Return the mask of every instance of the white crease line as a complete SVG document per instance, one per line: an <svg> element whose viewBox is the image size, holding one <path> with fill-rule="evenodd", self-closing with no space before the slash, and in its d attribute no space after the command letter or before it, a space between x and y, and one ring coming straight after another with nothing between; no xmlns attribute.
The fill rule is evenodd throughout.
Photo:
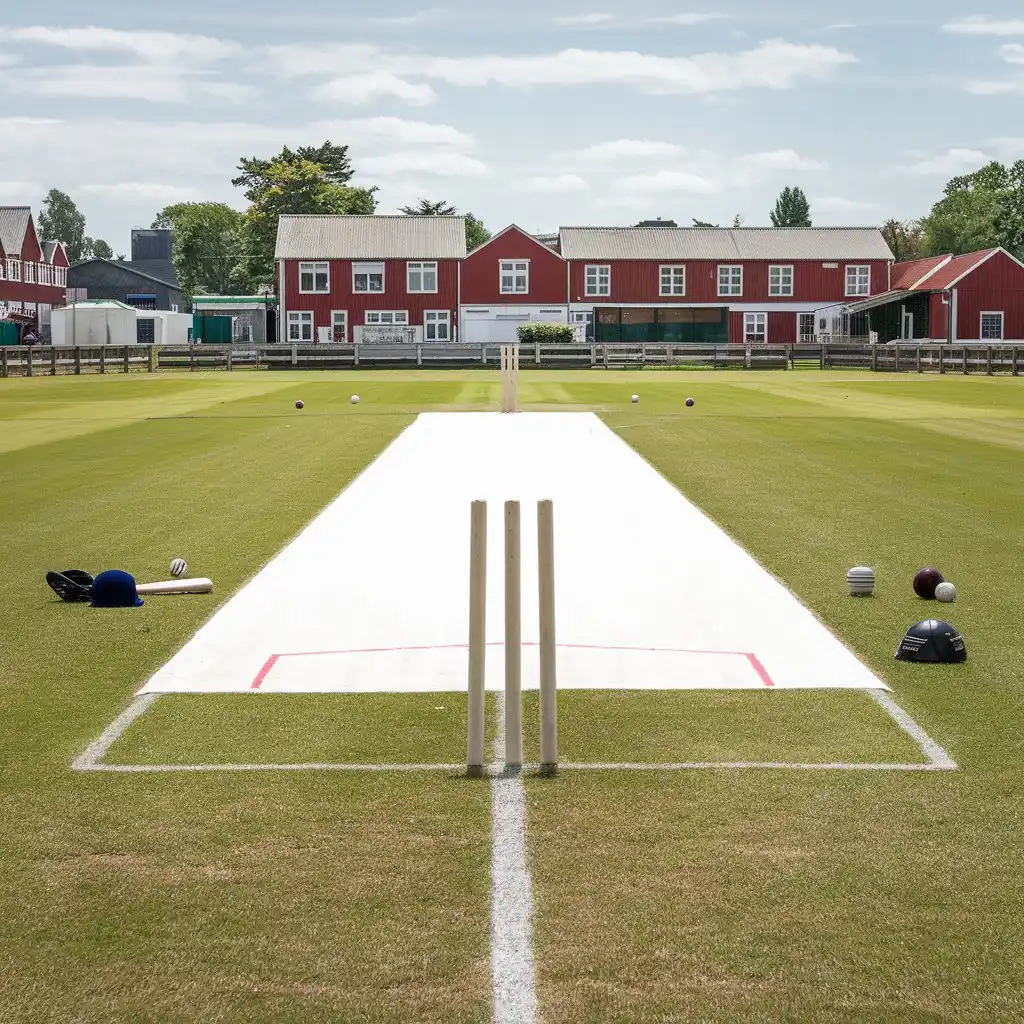
<svg viewBox="0 0 1024 1024"><path fill-rule="evenodd" d="M80 771L133 774L156 773L210 773L214 772L337 771L364 772L447 772L465 774L465 764L354 764L332 763L267 764L152 765L129 764L111 764L93 763L86 765L76 763L75 768Z"/></svg>
<svg viewBox="0 0 1024 1024"><path fill-rule="evenodd" d="M955 770L958 766L932 763L922 764L846 763L726 762L696 762L675 764L665 763L560 763L558 768L573 771L624 771L673 772L707 770L739 771L756 769L763 770L842 771L880 771L929 772Z"/></svg>
<svg viewBox="0 0 1024 1024"><path fill-rule="evenodd" d="M95 770L105 768L100 763L110 748L127 730L139 718L156 702L160 695L155 693L150 693L135 697L132 702L104 731L99 738L89 745L72 763L72 768L77 771Z"/></svg>
<svg viewBox="0 0 1024 1024"><path fill-rule="evenodd" d="M956 770L958 766L948 753L935 741L924 730L887 692L880 690L868 690L869 694L876 703L885 710L901 729L915 741L934 769L945 770Z"/></svg>
<svg viewBox="0 0 1024 1024"><path fill-rule="evenodd" d="M492 888L491 917L492 933L491 956L494 1024L535 1024L539 1020L535 982L532 935L533 900L527 855L525 790L521 771L503 771L492 778ZM499 692L496 703L499 725L493 748L494 760L500 764L504 762L504 694Z"/></svg>

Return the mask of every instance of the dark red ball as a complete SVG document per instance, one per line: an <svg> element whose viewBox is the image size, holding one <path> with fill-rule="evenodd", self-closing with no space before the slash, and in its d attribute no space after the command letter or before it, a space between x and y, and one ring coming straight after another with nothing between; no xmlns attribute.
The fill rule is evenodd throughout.
<svg viewBox="0 0 1024 1024"><path fill-rule="evenodd" d="M692 408L695 404L694 398L686 398L686 406Z"/></svg>
<svg viewBox="0 0 1024 1024"><path fill-rule="evenodd" d="M945 581L941 572L935 568L923 568L915 575L913 584L915 592L920 598L927 600L934 600L937 587Z"/></svg>
<svg viewBox="0 0 1024 1024"><path fill-rule="evenodd" d="M295 402L295 407L300 410L304 408L304 403L301 399Z"/></svg>

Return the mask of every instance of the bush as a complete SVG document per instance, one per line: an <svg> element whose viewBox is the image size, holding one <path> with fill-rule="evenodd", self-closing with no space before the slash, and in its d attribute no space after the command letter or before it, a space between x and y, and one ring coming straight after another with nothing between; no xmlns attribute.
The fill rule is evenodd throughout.
<svg viewBox="0 0 1024 1024"><path fill-rule="evenodd" d="M518 341L523 344L572 344L575 340L575 332L571 326L563 324L539 323L521 324L517 329Z"/></svg>

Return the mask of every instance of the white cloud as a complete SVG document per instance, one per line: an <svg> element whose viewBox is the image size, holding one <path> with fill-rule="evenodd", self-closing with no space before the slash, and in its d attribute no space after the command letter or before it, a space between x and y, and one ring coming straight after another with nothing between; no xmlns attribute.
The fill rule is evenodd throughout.
<svg viewBox="0 0 1024 1024"><path fill-rule="evenodd" d="M975 15L942 25L944 31L958 34L1003 36L1024 35L1024 19L1000 19L982 15Z"/></svg>
<svg viewBox="0 0 1024 1024"><path fill-rule="evenodd" d="M835 196L817 196L810 200L813 214L828 217L847 218L869 216L876 214L882 209L879 204L872 201L858 200Z"/></svg>
<svg viewBox="0 0 1024 1024"><path fill-rule="evenodd" d="M621 179L621 187L624 192L650 194L675 193L708 195L715 194L720 190L720 186L696 174L680 171L660 170L652 173L629 176Z"/></svg>
<svg viewBox="0 0 1024 1024"><path fill-rule="evenodd" d="M904 172L916 175L940 175L949 176L976 171L990 162L991 158L984 152L970 148L954 147L941 154L926 158L900 168Z"/></svg>
<svg viewBox="0 0 1024 1024"><path fill-rule="evenodd" d="M1001 46L999 51L1000 55L1005 62L1013 64L1024 64L1024 44L1018 43L1009 43Z"/></svg>
<svg viewBox="0 0 1024 1024"><path fill-rule="evenodd" d="M426 78L466 88L500 85L515 88L603 84L637 88L650 94L703 93L729 92L748 88L787 89L802 81L824 81L832 77L840 68L858 62L854 56L829 46L790 43L779 39L763 42L754 49L733 53L703 53L687 57L667 57L631 51L605 51L570 49L556 53L520 56L490 55L459 57L440 57L416 53L400 54L364 44L345 44L316 47L292 45L269 48L270 65L285 76L333 74L343 65L352 74L387 71L406 80Z"/></svg>
<svg viewBox="0 0 1024 1024"><path fill-rule="evenodd" d="M36 182L12 180L0 180L0 200L13 204L29 204L45 193L44 187Z"/></svg>
<svg viewBox="0 0 1024 1024"><path fill-rule="evenodd" d="M731 181L738 185L752 185L772 176L777 172L786 171L816 172L826 170L828 165L820 161L803 157L791 148L743 155L738 158L730 174Z"/></svg>
<svg viewBox="0 0 1024 1024"><path fill-rule="evenodd" d="M651 23L669 24L679 26L694 26L727 19L731 16L720 13L707 13L690 12L647 19Z"/></svg>
<svg viewBox="0 0 1024 1024"><path fill-rule="evenodd" d="M612 14L595 12L583 14L560 16L554 18L552 23L562 26L593 26L606 24L614 19Z"/></svg>
<svg viewBox="0 0 1024 1024"><path fill-rule="evenodd" d="M178 202L186 202L201 199L201 195L195 188L154 182L122 182L115 184L86 184L78 186L78 191L86 194L109 197L118 199L151 201L162 206Z"/></svg>
<svg viewBox="0 0 1024 1024"><path fill-rule="evenodd" d="M572 174L563 174L550 176L532 176L516 182L515 187L518 191L540 194L561 194L586 192L589 188L588 183L578 175Z"/></svg>
<svg viewBox="0 0 1024 1024"><path fill-rule="evenodd" d="M125 31L101 27L61 28L41 26L0 27L0 34L7 43L19 42L78 51L109 52L125 52L152 63L174 64L185 59L192 65L223 60L238 55L242 50L241 45L206 36L181 34L153 31Z"/></svg>
<svg viewBox="0 0 1024 1024"><path fill-rule="evenodd" d="M684 147L677 144L653 140L621 139L595 144L570 154L570 158L589 163L617 162L622 160L674 158L682 156L686 151Z"/></svg>
<svg viewBox="0 0 1024 1024"><path fill-rule="evenodd" d="M1018 80L1011 80L987 81L974 81L967 83L966 90L973 95L990 97L994 96L1013 95L1024 91L1024 79Z"/></svg>
<svg viewBox="0 0 1024 1024"><path fill-rule="evenodd" d="M426 106L435 101L436 93L428 83L413 83L388 72L381 71L350 75L329 81L313 89L310 96L316 100L357 105L365 105L380 99L394 98L415 106Z"/></svg>
<svg viewBox="0 0 1024 1024"><path fill-rule="evenodd" d="M372 24L393 27L414 27L424 25L441 20L448 16L449 12L446 8L429 8L407 15L379 17L369 19Z"/></svg>
<svg viewBox="0 0 1024 1024"><path fill-rule="evenodd" d="M436 152L417 150L362 158L359 161L359 171L371 177L391 178L403 176L411 172L441 177L464 178L484 178L489 172L487 165L479 160L461 153L440 151Z"/></svg>

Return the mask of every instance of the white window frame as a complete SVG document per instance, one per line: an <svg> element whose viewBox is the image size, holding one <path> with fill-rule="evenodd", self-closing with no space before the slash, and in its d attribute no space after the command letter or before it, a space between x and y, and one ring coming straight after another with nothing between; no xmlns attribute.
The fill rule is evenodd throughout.
<svg viewBox="0 0 1024 1024"><path fill-rule="evenodd" d="M795 273L793 265L769 265L769 296L774 298L794 296L795 282ZM788 275L788 284L786 279Z"/></svg>
<svg viewBox="0 0 1024 1024"><path fill-rule="evenodd" d="M499 293L503 295L525 295L529 293L530 260L499 260ZM510 283L506 288L506 279Z"/></svg>
<svg viewBox="0 0 1024 1024"><path fill-rule="evenodd" d="M848 264L845 270L845 293L847 297L862 297L871 295L871 265ZM866 277L866 281L861 280Z"/></svg>
<svg viewBox="0 0 1024 1024"><path fill-rule="evenodd" d="M385 266L383 262L353 262L352 267L352 289L355 294L385 294ZM380 288L371 288L371 278L380 276ZM366 278L366 287L359 287L359 280L362 276Z"/></svg>
<svg viewBox="0 0 1024 1024"><path fill-rule="evenodd" d="M1001 341L1005 340L1005 311L983 311L980 313L979 326L979 340ZM986 337L984 329L986 317L999 317L999 333L998 337Z"/></svg>
<svg viewBox="0 0 1024 1024"><path fill-rule="evenodd" d="M347 310L333 310L331 314L331 331L330 338L332 343L347 343L349 336L348 329L349 327ZM338 341L337 334L339 326L342 328L342 337L340 342Z"/></svg>
<svg viewBox="0 0 1024 1024"><path fill-rule="evenodd" d="M659 294L663 297L677 297L686 295L686 265L661 265L659 269Z"/></svg>
<svg viewBox="0 0 1024 1024"><path fill-rule="evenodd" d="M297 311L288 311L287 317L288 337L288 342L298 344L313 343L315 338L313 312L311 311L295 310ZM293 337L293 327L298 327L298 337ZM306 327L308 327L309 338L302 337Z"/></svg>
<svg viewBox="0 0 1024 1024"><path fill-rule="evenodd" d="M584 294L588 297L609 297L611 290L611 266L607 264L594 264L585 266L585 289Z"/></svg>
<svg viewBox="0 0 1024 1024"><path fill-rule="evenodd" d="M10 281L21 282L21 264L20 260L13 258L8 258L8 278Z"/></svg>
<svg viewBox="0 0 1024 1024"><path fill-rule="evenodd" d="M801 312L797 314L797 341L799 342L806 337L812 339L816 336L817 328L817 314L814 312ZM801 330L801 321L806 318L810 318L810 332L806 333Z"/></svg>
<svg viewBox="0 0 1024 1024"><path fill-rule="evenodd" d="M428 342L446 342L451 341L451 310L427 310L424 314L424 340ZM440 336L442 326L444 337ZM433 337L431 335L433 327Z"/></svg>
<svg viewBox="0 0 1024 1024"><path fill-rule="evenodd" d="M330 292L330 264L326 261L299 262L299 294L326 294ZM311 280L311 287L303 287L303 279L307 275ZM322 288L318 286L318 279L322 274L324 283Z"/></svg>
<svg viewBox="0 0 1024 1024"><path fill-rule="evenodd" d="M365 326L408 326L408 310L369 310L365 312L364 321Z"/></svg>
<svg viewBox="0 0 1024 1024"><path fill-rule="evenodd" d="M436 294L438 290L438 263L434 261L415 261L406 263L407 271L407 294ZM433 287L426 287L426 277L429 273L433 275ZM419 275L419 287L413 287L413 274Z"/></svg>
<svg viewBox="0 0 1024 1024"><path fill-rule="evenodd" d="M717 291L718 297L738 297L743 295L743 289L744 267L739 264L720 264L717 270L717 278L718 284Z"/></svg>
<svg viewBox="0 0 1024 1024"><path fill-rule="evenodd" d="M30 261L25 261L23 266L24 278L24 283L31 284L37 283L36 282L35 264Z"/></svg>
<svg viewBox="0 0 1024 1024"><path fill-rule="evenodd" d="M32 302L23 302L23 309L26 314L31 314L36 313L37 310L36 303Z"/></svg>
<svg viewBox="0 0 1024 1024"><path fill-rule="evenodd" d="M746 312L744 315L744 344L767 344L768 312ZM751 334L757 334L757 328L760 323L763 327L761 334L762 340L751 340ZM751 332L751 325L756 329Z"/></svg>

